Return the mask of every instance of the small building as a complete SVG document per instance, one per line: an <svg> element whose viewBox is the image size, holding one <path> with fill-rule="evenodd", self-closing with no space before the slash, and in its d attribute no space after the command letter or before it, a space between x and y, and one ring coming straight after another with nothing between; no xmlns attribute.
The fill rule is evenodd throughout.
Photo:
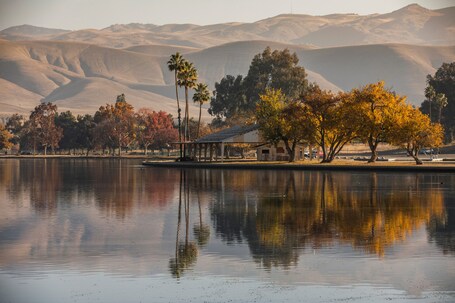
<svg viewBox="0 0 455 303"><path fill-rule="evenodd" d="M289 161L289 156L283 142L279 142L276 146L265 141L261 135L258 124L255 124L242 126L237 125L200 138L189 144L189 147L192 152L191 154L200 161L211 161L215 155L215 161L219 160L223 161L224 157L224 146L231 144L249 144L257 146L257 161ZM300 160L304 158L304 145L298 145L296 149L296 160Z"/></svg>
<svg viewBox="0 0 455 303"><path fill-rule="evenodd" d="M272 144L267 143L257 147L257 161L289 161L289 155L286 149L284 142L280 141L276 146ZM300 160L304 159L304 146L300 144L296 146L296 151L295 160Z"/></svg>
<svg viewBox="0 0 455 303"><path fill-rule="evenodd" d="M256 124L242 126L238 125L208 135L200 138L190 143L186 143L190 149L193 156L201 161L212 161L214 155L215 157L215 161L222 160L223 162L225 145L240 144L244 144L261 145L265 143L260 135L259 126Z"/></svg>

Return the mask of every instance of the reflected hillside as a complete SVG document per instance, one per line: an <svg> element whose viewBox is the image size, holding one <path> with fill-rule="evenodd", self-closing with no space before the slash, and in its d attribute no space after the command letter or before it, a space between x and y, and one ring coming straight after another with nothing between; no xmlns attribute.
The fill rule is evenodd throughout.
<svg viewBox="0 0 455 303"><path fill-rule="evenodd" d="M211 217L218 236L228 243L247 241L254 259L265 267L278 266L286 267L298 262L298 249L309 248L316 249L348 244L354 249L381 257L385 255L388 248L403 241L416 230L428 224L442 224L447 216L444 203L445 193L423 175L400 177L378 174L351 174L322 172L318 173L288 172L265 172L261 173L243 172L214 172L214 178L220 178L223 185L211 210ZM427 190L427 186L434 186L432 190Z"/></svg>

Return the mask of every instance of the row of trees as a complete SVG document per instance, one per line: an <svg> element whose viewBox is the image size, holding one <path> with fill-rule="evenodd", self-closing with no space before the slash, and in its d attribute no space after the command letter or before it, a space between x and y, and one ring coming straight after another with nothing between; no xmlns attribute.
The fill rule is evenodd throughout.
<svg viewBox="0 0 455 303"><path fill-rule="evenodd" d="M418 153L423 146L437 146L441 144L443 129L439 122L450 128L454 120L445 118L454 102L446 92L455 87L453 82L455 66L444 64L433 77L428 75L429 97L434 102L429 104L438 108L439 120L431 119L405 102L404 98L385 88L383 82L367 85L349 92L336 94L320 89L317 84L309 84L303 67L297 65L299 61L295 53L291 54L288 49L272 51L268 46L261 54L257 54L253 59L246 77L228 75L215 84L215 90L210 104L209 113L214 116L213 125L231 125L247 122L258 122L267 140L272 143L284 142L291 161L295 159L295 151L298 143L306 143L320 146L323 153L323 162L331 162L346 144L354 140L358 140L368 144L372 152L370 162L375 162L378 156L377 151L378 143L385 142L404 147L419 164Z"/></svg>
<svg viewBox="0 0 455 303"><path fill-rule="evenodd" d="M14 145L18 145L21 150L31 150L34 155L40 149L46 154L50 148L54 153L57 149L61 151L65 150L69 153L77 149L84 150L86 154L96 149L109 150L112 155L117 151L120 156L122 149L143 148L146 155L149 148L159 149L169 147L169 143L177 141L178 135L173 123L172 116L162 111L156 112L152 110L143 108L135 112L133 106L126 102L125 95L121 93L114 104L107 104L101 107L93 116L88 114L75 116L69 111L58 113L56 105L51 103L42 103L35 107L27 120L22 115L15 114L8 118L5 126L0 126L0 136L5 137L2 148L10 148Z"/></svg>
<svg viewBox="0 0 455 303"><path fill-rule="evenodd" d="M197 82L198 77L197 70L193 64L185 59L178 51L176 54L171 55L167 64L170 71L174 72L174 77L178 118L178 136L179 142L186 141L184 142L199 138L200 134L202 107L203 104L210 100L210 93L206 84ZM194 102L199 104L199 115L196 134L195 137L191 135L189 108L188 100L189 98L189 89L194 89L193 100ZM178 87L184 87L185 93L185 108L183 120L183 128L182 130L181 112L178 89ZM180 144L180 160L183 156L182 149L182 144Z"/></svg>
<svg viewBox="0 0 455 303"><path fill-rule="evenodd" d="M403 147L415 160L418 165L423 163L417 156L421 148L430 146L435 147L442 144L443 134L443 127L438 123L431 123L429 117L406 103L405 99L384 88L384 82L366 85L362 88L336 94L322 90L316 85L312 85L301 99L289 101L281 90L267 89L265 94L261 95L261 100L258 104L256 116L264 137L270 142L275 143L283 141L290 156L290 161L294 161L297 144L303 143L319 145L323 152L322 163L331 162L347 143L357 140L367 143L371 150L372 155L369 162L375 162L378 157L377 148L380 143L384 142Z"/></svg>

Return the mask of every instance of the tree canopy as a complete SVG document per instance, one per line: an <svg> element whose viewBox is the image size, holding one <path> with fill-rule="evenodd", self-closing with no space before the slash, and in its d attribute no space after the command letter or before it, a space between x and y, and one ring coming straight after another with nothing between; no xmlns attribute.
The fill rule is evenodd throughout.
<svg viewBox="0 0 455 303"><path fill-rule="evenodd" d="M6 128L3 124L0 124L0 150L3 149L9 149L12 145L11 138L12 140L13 136Z"/></svg>
<svg viewBox="0 0 455 303"><path fill-rule="evenodd" d="M266 89L271 89L280 90L287 100L296 100L304 93L308 85L307 76L304 68L298 65L299 60L296 53L291 53L288 49L272 51L269 46L261 53L255 55L250 65L248 73L244 79L241 75L235 77L229 74L215 84L215 89L210 106L209 113L215 117L215 121L224 119L228 125L232 121L238 122L239 118L251 117L254 113L257 104L260 100L260 96L266 94Z"/></svg>
<svg viewBox="0 0 455 303"><path fill-rule="evenodd" d="M442 124L445 130L445 141L452 142L455 138L455 62L450 63L443 63L441 67L436 71L434 75L427 75L427 86L425 90L427 99L421 105L421 111L431 116L431 121L436 121Z"/></svg>
<svg viewBox="0 0 455 303"><path fill-rule="evenodd" d="M425 147L439 147L443 142L443 127L438 123L431 123L430 118L417 109L416 109L409 105L405 105L396 109L394 113L396 123L391 127L389 137L390 143L404 148L411 157L413 157L417 164L422 164L422 162L418 156L420 150Z"/></svg>
<svg viewBox="0 0 455 303"><path fill-rule="evenodd" d="M286 96L280 91L282 90L266 89L266 93L260 96L261 100L257 105L256 116L263 137L269 142L274 144L283 141L289 156L289 162L295 161L296 151L297 144L301 142L308 142L311 138L314 128L314 121L309 113L309 108L303 103L296 101L286 101Z"/></svg>
<svg viewBox="0 0 455 303"><path fill-rule="evenodd" d="M351 97L355 105L355 111L353 114L360 125L357 132L359 139L363 142L367 142L372 154L369 162L375 162L378 157L377 148L380 143L387 142L387 136L392 126L398 122L393 119L397 117L393 112L398 108L404 106L405 99L397 95L393 92L385 88L385 83L382 81L375 83L366 85L358 89L351 90Z"/></svg>

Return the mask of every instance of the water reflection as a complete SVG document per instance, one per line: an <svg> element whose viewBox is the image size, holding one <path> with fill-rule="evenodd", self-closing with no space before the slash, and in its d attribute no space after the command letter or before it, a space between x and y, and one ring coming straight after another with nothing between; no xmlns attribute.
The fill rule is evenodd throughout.
<svg viewBox="0 0 455 303"><path fill-rule="evenodd" d="M223 263L209 264L207 260L214 256L239 258L251 263L259 272L297 268L311 251L340 254L347 250L360 256L381 261L395 256L395 249L423 230L427 238L424 249L432 254L440 252L451 257L455 254L455 176L447 174L405 174L278 171L192 170L142 168L137 162L120 160L0 160L0 205L3 211L0 215L0 269L33 262L50 264L57 267L69 263L77 269L121 270L136 274L166 274L176 278L193 274L197 269L209 272ZM225 268L226 273L236 272L234 268ZM418 258L425 258L415 251Z"/></svg>
<svg viewBox="0 0 455 303"><path fill-rule="evenodd" d="M441 248L444 254L449 254L455 255L455 207L453 201L445 201L445 210L446 215L441 219L436 218L431 220L428 226L428 233L429 239L437 244L437 246Z"/></svg>
<svg viewBox="0 0 455 303"><path fill-rule="evenodd" d="M190 208L190 190L186 171L180 170L179 199L177 229L175 247L175 257L170 259L169 264L169 268L172 275L177 278L180 278L184 271L192 266L197 260L198 249L195 243L189 241ZM182 195L183 199L185 218L185 238L182 244L179 239L181 222L182 202Z"/></svg>
<svg viewBox="0 0 455 303"><path fill-rule="evenodd" d="M453 200L424 175L402 175L390 180L391 176L386 174L346 174L326 172L316 173L286 172L276 172L271 176L246 172L245 177L239 180L235 172L224 172L217 177L224 179L218 181L225 186L218 193L218 197L211 210L213 223L218 234L227 244L244 241L248 242L253 258L267 268L278 265L286 267L296 263L298 259L298 249L309 247L316 249L324 247L347 244L367 253L383 257L387 249L404 240L423 225L438 226L449 226L445 221L453 221L444 204L445 198L448 204L453 204ZM438 235L444 239L450 240L454 234L452 229ZM253 195L250 189L254 185L257 189Z"/></svg>

